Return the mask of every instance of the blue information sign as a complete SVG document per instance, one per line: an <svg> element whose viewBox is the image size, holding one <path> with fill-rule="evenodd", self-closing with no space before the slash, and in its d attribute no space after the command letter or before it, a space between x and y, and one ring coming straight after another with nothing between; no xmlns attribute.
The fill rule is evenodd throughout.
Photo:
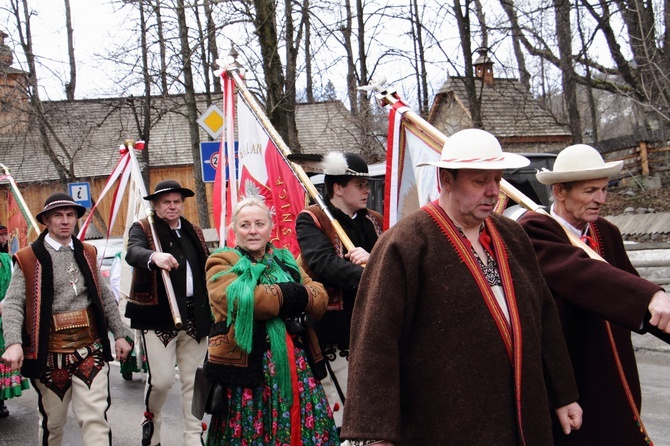
<svg viewBox="0 0 670 446"><path fill-rule="evenodd" d="M82 182L80 183L68 183L68 187L69 193L73 198L75 202L85 207L90 209L92 207L92 203L90 191L90 184L87 182Z"/></svg>

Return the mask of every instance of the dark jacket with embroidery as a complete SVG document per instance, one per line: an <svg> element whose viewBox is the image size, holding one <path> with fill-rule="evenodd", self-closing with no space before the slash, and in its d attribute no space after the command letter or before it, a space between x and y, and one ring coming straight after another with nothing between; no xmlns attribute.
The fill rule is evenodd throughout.
<svg viewBox="0 0 670 446"><path fill-rule="evenodd" d="M320 342L328 344L348 345L349 341L351 320L355 297L364 268L351 262L344 257L347 251L325 213L315 204L300 213L296 222L296 230L302 258L302 265L309 276L324 284L329 295L328 311L316 325L316 329ZM326 200L330 210L351 240L354 246L360 247L370 253L382 231L383 219L381 214L369 209L360 210L354 220Z"/></svg>
<svg viewBox="0 0 670 446"><path fill-rule="evenodd" d="M630 446L647 444L640 432L627 399L618 371L605 322L610 321L610 327L623 370L638 408L641 403L641 392L634 351L631 340L631 331L641 332L641 324L648 319L647 308L652 297L662 287L640 277L628 259L618 227L600 217L593 225L602 256L608 263L592 259L581 249L570 244L565 232L555 219L533 212L527 212L519 221L528 234L534 246L542 272L556 301L574 368L580 395L579 402L584 411L584 423L581 429L567 436L555 432L555 443L559 445L596 445L617 444Z"/></svg>
<svg viewBox="0 0 670 446"><path fill-rule="evenodd" d="M36 241L15 253L15 261L24 274L26 285L26 302L25 306L23 343L24 361L21 371L24 376L32 378L39 378L43 371L47 358L54 294L52 261L51 256L43 244L47 231L44 231ZM86 287L89 291L89 296L91 300L105 360L109 361L113 360L109 339L106 335L108 331L99 285L97 281L96 250L92 245L81 243L77 238L73 237L74 254L78 266L84 277Z"/></svg>
<svg viewBox="0 0 670 446"><path fill-rule="evenodd" d="M204 268L208 253L202 230L181 217L180 237L175 234L167 224L159 218L155 218L155 230L160 241L163 252L172 254L179 263L179 267L170 271L170 276L185 329L187 317L194 322L198 339L208 335L211 324L211 315L208 302ZM125 315L130 318L132 328L158 330L176 330L159 267L148 268L148 260L155 251L155 246L146 218L133 224L130 230L126 260L133 268L132 284ZM193 309L189 310L186 303L186 263L188 259L193 275Z"/></svg>

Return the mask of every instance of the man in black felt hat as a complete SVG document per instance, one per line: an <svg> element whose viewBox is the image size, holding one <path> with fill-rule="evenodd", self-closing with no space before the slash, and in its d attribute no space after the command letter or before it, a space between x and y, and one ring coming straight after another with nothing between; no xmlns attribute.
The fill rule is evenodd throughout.
<svg viewBox="0 0 670 446"><path fill-rule="evenodd" d="M208 254L202 230L182 217L185 198L194 196L193 192L173 180L165 180L157 183L153 194L143 198L151 201L155 215L155 230L162 248L162 252L156 250L148 220L144 219L135 222L130 230L126 258L127 263L134 267L131 289L125 314L131 321L131 327L140 331L148 365L148 377L145 390L145 412L142 427L142 445L160 445L161 411L175 378L174 365L178 367L181 384L182 410L185 421L183 444L188 446L201 444L202 424L190 412L196 368L203 363L207 349L207 338L211 324L211 318L205 280L205 264ZM179 310L183 320L183 327L179 330L175 327L161 274L161 269L169 272Z"/></svg>
<svg viewBox="0 0 670 446"><path fill-rule="evenodd" d="M3 305L3 329L7 348L1 359L14 370L21 369L22 374L29 378L38 395L39 423L39 444L61 445L70 402L81 427L84 443L88 445L112 445L112 436L106 415L110 405L108 361L113 360L107 332L113 332L117 359L124 360L131 349L125 338L128 333L122 323L115 300L108 286L104 285L96 260L96 248L72 236L77 221L85 212L85 208L77 203L68 194L60 192L48 196L43 209L36 217L46 228L35 242L17 252L14 257L16 265Z"/></svg>
<svg viewBox="0 0 670 446"><path fill-rule="evenodd" d="M337 424L341 425L342 411L347 389L348 356L350 328L353 306L360 279L372 249L382 231L383 219L382 215L365 207L370 193L367 164L358 154L331 152L323 157L320 163L321 170L325 175L324 180L327 196L323 198L334 217L340 224L355 247L350 252L345 248L327 216L316 204L299 213L296 223L296 230L305 269L312 278L324 284L329 294L328 310L322 319L317 322L315 327L327 361L329 376L322 381Z"/></svg>

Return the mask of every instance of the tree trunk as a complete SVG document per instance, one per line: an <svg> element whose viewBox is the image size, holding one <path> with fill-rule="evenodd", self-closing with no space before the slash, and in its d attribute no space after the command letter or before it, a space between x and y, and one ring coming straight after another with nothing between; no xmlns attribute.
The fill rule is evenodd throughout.
<svg viewBox="0 0 670 446"><path fill-rule="evenodd" d="M168 95L168 83L167 76L168 72L167 63L167 57L166 42L162 17L161 6L161 0L155 0L154 12L156 16L159 49L160 67L160 75L161 95ZM146 53L146 47L143 47L142 51Z"/></svg>
<svg viewBox="0 0 670 446"><path fill-rule="evenodd" d="M352 35L352 17L350 0L345 0L345 12L346 16L345 23L339 28L343 35L346 54L347 66L347 74L346 78L347 82L347 90L350 108L352 115L356 116L359 113L357 97L355 69L356 70L352 43L351 39Z"/></svg>
<svg viewBox="0 0 670 446"><path fill-rule="evenodd" d="M289 132L291 127L288 122L290 118L295 123L295 110L289 108L285 101L285 78L282 69L282 63L278 53L278 39L276 27L276 12L273 0L254 0L255 11L254 24L258 35L261 52L264 76L267 87L266 111L270 121L287 145L292 148L298 147L296 137Z"/></svg>
<svg viewBox="0 0 670 446"><path fill-rule="evenodd" d="M314 94L312 68L311 60L312 56L311 51L311 26L309 6L309 0L305 0L306 10L303 12L305 21L305 62L306 84L306 95L308 103L315 103Z"/></svg>
<svg viewBox="0 0 670 446"><path fill-rule="evenodd" d="M206 17L207 37L209 57L211 62L210 67L211 72L206 74L206 76L211 75L213 80L212 84L214 93L220 96L222 92L221 83L219 78L213 72L219 69L216 61L219 56L218 52L219 52L216 40L216 25L212 15L212 9L210 0L204 0L203 4Z"/></svg>
<svg viewBox="0 0 670 446"><path fill-rule="evenodd" d="M68 83L66 83L65 88L66 97L68 101L74 101L75 97L76 81L76 61L74 52L73 33L71 15L70 0L64 0L66 16L66 31L68 43L68 50L70 73L70 79Z"/></svg>
<svg viewBox="0 0 670 446"><path fill-rule="evenodd" d="M582 130L579 110L577 100L576 82L573 64L572 49L571 41L572 37L570 26L570 0L553 0L554 6L556 25L557 42L559 50L560 66L562 73L563 97L568 116L568 120L574 143L582 143Z"/></svg>
<svg viewBox="0 0 670 446"><path fill-rule="evenodd" d="M146 189L150 192L150 166L149 161L151 122L151 110L152 94L151 90L152 80L149 63L148 47L146 38L147 34L147 24L144 9L144 3L139 3L141 37L140 35L141 43L142 75L144 90L144 95L142 99L142 111L141 115L142 119L136 119L138 127L138 135L145 143L145 147L140 153L142 178ZM163 28L160 26L157 28L159 33L158 37L161 47L163 46L164 38L161 33ZM163 71L162 82L166 82L165 75ZM160 14L156 14L157 20L160 20ZM167 91L163 89L163 94Z"/></svg>
<svg viewBox="0 0 670 446"><path fill-rule="evenodd" d="M184 78L185 96L189 126L189 133L191 149L193 160L193 170L195 183L197 208L198 209L199 225L204 228L209 228L209 216L205 185L202 180L199 131L197 122L198 114L196 103L191 61L191 52L189 43L184 0L177 0L177 17L179 28L179 36Z"/></svg>
<svg viewBox="0 0 670 446"><path fill-rule="evenodd" d="M520 83L523 85L526 91L530 91L530 80L531 76L527 69L524 54L521 48L521 40L522 32L519 26L518 17L514 5L514 0L501 0L500 2L509 19L512 36L512 42L514 54L517 62Z"/></svg>
<svg viewBox="0 0 670 446"><path fill-rule="evenodd" d="M422 117L427 117L429 109L428 84L427 77L427 71L425 55L425 50L423 41L422 22L418 7L418 0L411 0L410 14L415 42L414 48L415 54L415 65L417 81L417 96L419 107L419 112Z"/></svg>
<svg viewBox="0 0 670 446"><path fill-rule="evenodd" d="M471 33L469 14L469 0L466 0L466 6L464 11L459 0L454 0L453 7L457 22L465 64L465 77L464 81L467 94L469 108L472 119L473 127L482 128L483 124L482 121L480 100L477 94L474 77L473 62L472 58Z"/></svg>

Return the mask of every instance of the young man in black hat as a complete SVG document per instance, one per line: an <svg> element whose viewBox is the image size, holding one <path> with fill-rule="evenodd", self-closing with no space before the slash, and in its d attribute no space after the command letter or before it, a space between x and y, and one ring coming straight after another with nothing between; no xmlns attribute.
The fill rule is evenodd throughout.
<svg viewBox="0 0 670 446"><path fill-rule="evenodd" d="M327 195L324 199L334 217L340 224L355 247L352 251L347 251L329 219L316 204L300 213L295 224L304 267L311 277L325 285L329 295L328 311L315 327L325 356L328 360L329 377L322 381L337 424L341 425L341 415L347 388L348 356L350 328L354 300L365 264L373 247L382 231L383 217L378 213L365 207L370 191L368 183L368 167L364 160L357 154L333 152L325 156L321 163Z"/></svg>
<svg viewBox="0 0 670 446"><path fill-rule="evenodd" d="M126 258L127 263L134 267L131 290L125 314L131 321L131 327L141 331L148 369L148 377L145 390L145 417L142 426L142 445L160 445L161 411L175 378L175 363L178 367L181 384L182 410L185 421L184 436L184 446L201 445L202 423L190 413L196 368L203 363L207 349L207 338L211 324L211 316L205 281L205 264L208 254L202 230L182 217L185 198L194 196L193 192L172 179L158 182L153 193L144 198L152 202L155 215L154 227L163 252L157 251L148 220L144 219L135 222L130 230ZM161 269L169 272L183 326L180 330L175 327L164 283L161 277Z"/></svg>
<svg viewBox="0 0 670 446"><path fill-rule="evenodd" d="M1 359L14 370L21 369L23 375L29 377L38 395L39 421L39 444L61 445L70 402L81 427L84 443L88 445L112 445L112 435L106 416L110 405L108 361L113 360L107 332L111 330L115 339L116 359L124 360L131 349L125 338L127 331L123 326L112 291L105 285L97 268L95 247L79 241L73 234L77 220L85 214L85 209L65 193L54 193L46 201L43 209L35 218L47 227L35 242L17 252L14 257L16 265L3 305L4 336L7 348Z"/></svg>

